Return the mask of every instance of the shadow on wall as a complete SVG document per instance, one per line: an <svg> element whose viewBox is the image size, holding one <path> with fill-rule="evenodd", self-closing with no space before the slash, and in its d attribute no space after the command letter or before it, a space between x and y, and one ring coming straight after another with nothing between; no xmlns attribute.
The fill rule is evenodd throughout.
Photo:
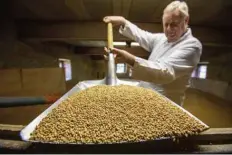
<svg viewBox="0 0 232 155"><path fill-rule="evenodd" d="M232 107L231 103L221 99L221 98L215 96L208 93L205 93L201 91L193 89L188 89L186 93L186 98L184 104L184 108L197 117L205 123L211 127L219 128L220 127L232 127Z"/></svg>
<svg viewBox="0 0 232 155"><path fill-rule="evenodd" d="M204 79L192 78L191 81L191 85L190 87L195 89L200 90L204 92L209 93L216 96L228 101L232 102L232 88L230 84L229 86L229 83L222 81L213 80L209 79Z"/></svg>
<svg viewBox="0 0 232 155"><path fill-rule="evenodd" d="M59 68L37 68L33 69L14 69L0 70L0 96L41 96L55 94L60 95L65 93L66 89L64 74L63 69Z"/></svg>

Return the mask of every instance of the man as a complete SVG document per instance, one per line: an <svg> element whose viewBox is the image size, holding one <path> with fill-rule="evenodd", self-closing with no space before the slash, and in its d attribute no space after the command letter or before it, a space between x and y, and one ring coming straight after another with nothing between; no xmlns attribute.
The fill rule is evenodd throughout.
<svg viewBox="0 0 232 155"><path fill-rule="evenodd" d="M126 62L131 66L133 71L132 76L134 79L141 80L140 85L145 87L154 89L159 92L166 96L178 104L183 105L184 93L188 85L191 74L195 67L199 62L202 50L202 45L197 39L192 36L191 30L188 26L189 18L188 7L186 3L178 1L173 1L164 9L163 14L162 20L163 24L163 29L164 33L157 33L153 34L146 31L142 30L135 25L130 22L123 17L119 16L107 16L102 20L107 23L110 22L114 25L121 25L119 32L123 35L136 41L146 50L149 52L151 52L148 60L143 59L135 56L131 54L124 50L117 49L115 48L111 49L114 54L122 56ZM108 50L105 48L106 52Z"/></svg>

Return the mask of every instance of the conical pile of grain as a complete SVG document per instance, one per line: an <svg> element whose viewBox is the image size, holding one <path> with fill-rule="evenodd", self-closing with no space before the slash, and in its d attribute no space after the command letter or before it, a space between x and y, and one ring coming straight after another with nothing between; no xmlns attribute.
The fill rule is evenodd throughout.
<svg viewBox="0 0 232 155"><path fill-rule="evenodd" d="M31 140L43 141L45 142L68 143L110 143L135 142L147 140L151 140L162 137L171 137L192 135L206 129L206 127L194 119L177 107L173 105L167 100L157 93L151 90L139 87L122 85L118 86L108 86L102 85L100 86L95 86L79 92L71 96L51 112L48 116L44 118L31 135Z"/></svg>

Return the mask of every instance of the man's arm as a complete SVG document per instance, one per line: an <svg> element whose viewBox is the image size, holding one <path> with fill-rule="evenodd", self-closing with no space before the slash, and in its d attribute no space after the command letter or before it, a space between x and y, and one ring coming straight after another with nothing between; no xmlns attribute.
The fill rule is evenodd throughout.
<svg viewBox="0 0 232 155"><path fill-rule="evenodd" d="M125 25L120 27L119 32L123 35L131 39L136 41L137 42L147 51L151 52L154 46L159 39L160 34L154 34L141 29L135 25L131 23L132 22L126 20Z"/></svg>
<svg viewBox="0 0 232 155"><path fill-rule="evenodd" d="M146 50L150 52L152 51L154 45L160 38L160 34L153 34L149 32L143 30L139 28L135 25L131 23L131 22L127 20L123 17L119 16L107 16L102 20L107 23L110 22L115 25L119 25L121 26L119 30L120 33L125 36L131 39L136 41L137 42Z"/></svg>
<svg viewBox="0 0 232 155"><path fill-rule="evenodd" d="M186 46L181 49L176 50L165 60L161 59L154 62L143 59L137 57L135 58L135 62L133 68L133 75L132 73L133 78L144 81L151 82L158 84L164 84L169 83L176 79L177 78L187 74L191 74L195 66L196 66L200 59L201 53L201 46L196 46L188 45L190 46Z"/></svg>
<svg viewBox="0 0 232 155"><path fill-rule="evenodd" d="M149 61L135 56L131 54L124 50L122 50L115 48L111 49L111 50L114 54L122 56L122 57L126 63L133 67L133 73L132 75L135 79L144 81L151 82L158 84L163 84L172 82L174 80L179 77L187 74L191 74L195 66L196 66L200 59L202 48L201 44L197 41L193 41L172 52L172 53L169 57L162 59L154 61Z"/></svg>

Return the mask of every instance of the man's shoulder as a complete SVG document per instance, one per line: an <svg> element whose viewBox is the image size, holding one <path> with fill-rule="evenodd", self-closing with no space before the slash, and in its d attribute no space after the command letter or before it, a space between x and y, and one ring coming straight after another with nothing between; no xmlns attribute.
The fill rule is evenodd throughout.
<svg viewBox="0 0 232 155"><path fill-rule="evenodd" d="M181 44L185 46L189 46L196 47L201 49L202 47L202 43L195 37L191 35L187 37L179 44Z"/></svg>

